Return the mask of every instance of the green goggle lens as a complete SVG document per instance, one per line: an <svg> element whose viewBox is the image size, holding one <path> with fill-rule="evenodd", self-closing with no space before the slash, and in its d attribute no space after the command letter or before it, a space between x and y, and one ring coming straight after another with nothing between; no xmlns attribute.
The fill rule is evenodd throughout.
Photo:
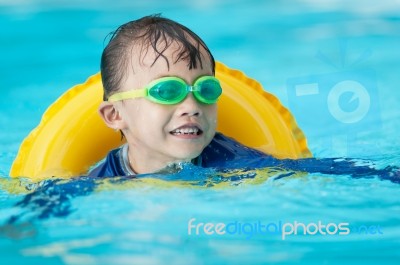
<svg viewBox="0 0 400 265"><path fill-rule="evenodd" d="M186 84L182 84L181 82L173 80L171 80L167 81L161 82L157 84L149 89L148 90L148 94L153 101L157 100L157 103L168 102L174 102L178 101L178 102L186 97Z"/></svg>
<svg viewBox="0 0 400 265"><path fill-rule="evenodd" d="M194 93L200 96L206 100L212 101L218 99L222 92L222 89L218 81L213 79L207 79L203 81L199 84L199 86L200 90L196 93Z"/></svg>
<svg viewBox="0 0 400 265"><path fill-rule="evenodd" d="M212 76L202 76L196 80L192 86L185 83L185 81L177 77L166 77L155 80L142 89L116 93L109 98L110 102L141 97L145 97L154 102L161 104L166 104L170 105L179 103L185 99L189 92L193 92L194 97L200 102L207 104L212 104L217 102L222 93L222 89L218 79Z"/></svg>

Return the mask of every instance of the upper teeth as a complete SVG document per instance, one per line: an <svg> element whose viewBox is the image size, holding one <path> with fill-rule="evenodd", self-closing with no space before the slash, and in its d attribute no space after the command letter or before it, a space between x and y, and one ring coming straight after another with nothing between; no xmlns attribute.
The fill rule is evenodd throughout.
<svg viewBox="0 0 400 265"><path fill-rule="evenodd" d="M194 127L189 127L191 128L182 128L174 130L173 133L180 134L193 134L198 133L199 129Z"/></svg>

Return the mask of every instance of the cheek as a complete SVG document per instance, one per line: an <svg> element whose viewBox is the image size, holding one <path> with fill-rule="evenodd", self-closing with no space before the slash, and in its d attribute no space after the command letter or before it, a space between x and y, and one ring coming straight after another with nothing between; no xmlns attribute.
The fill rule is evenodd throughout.
<svg viewBox="0 0 400 265"><path fill-rule="evenodd" d="M146 133L152 133L161 131L159 129L167 124L172 115L170 110L169 112L164 106L150 102L144 99L140 104L130 109L128 113L128 119L131 119L131 130L136 130L132 126L134 126L141 129L139 130Z"/></svg>
<svg viewBox="0 0 400 265"><path fill-rule="evenodd" d="M211 127L216 127L217 119L217 106L215 103L214 105L206 107L203 111L205 115L207 120L209 123Z"/></svg>
<svg viewBox="0 0 400 265"><path fill-rule="evenodd" d="M145 103L144 105L140 100L136 100L134 101L130 101L124 102L124 104L120 111L123 120L125 124L125 129L129 130L130 131L135 132L139 131L145 127L148 119L147 117L147 113L151 114L152 113L148 111L148 109Z"/></svg>

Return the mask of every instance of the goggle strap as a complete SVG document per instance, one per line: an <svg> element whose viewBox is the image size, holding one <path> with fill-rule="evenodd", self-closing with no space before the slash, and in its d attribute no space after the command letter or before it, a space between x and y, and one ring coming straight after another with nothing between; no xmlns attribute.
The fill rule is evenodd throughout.
<svg viewBox="0 0 400 265"><path fill-rule="evenodd" d="M120 101L122 100L135 98L140 97L146 97L148 92L147 93L147 88L143 88L145 89L131 90L123 92L116 93L109 97L108 101L111 102Z"/></svg>

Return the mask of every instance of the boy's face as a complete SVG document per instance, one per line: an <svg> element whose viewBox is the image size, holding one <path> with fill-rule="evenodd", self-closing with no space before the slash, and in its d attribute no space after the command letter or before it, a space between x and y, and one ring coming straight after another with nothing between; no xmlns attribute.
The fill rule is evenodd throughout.
<svg viewBox="0 0 400 265"><path fill-rule="evenodd" d="M140 169L148 163L153 164L155 169L165 167L167 163L192 159L198 156L211 141L215 133L217 117L217 104L206 104L198 102L191 92L183 101L175 105L165 105L154 103L145 98L129 99L114 103L121 116L122 121L122 130L129 145L129 156L131 160L131 164L138 173L142 173ZM176 44L170 46L163 54L169 60L169 69L165 60L161 57L152 65L156 57L151 47L141 60L132 58L127 77L120 90L125 91L133 89L140 89L152 81L161 77L170 76L180 77L189 84L193 84L198 77L206 75L212 75L211 63L205 51L202 52L202 61L203 67L189 70L187 61L179 61L175 63L178 48ZM136 54L140 53L140 47L135 47L131 54ZM199 130L199 133L187 133Z"/></svg>

